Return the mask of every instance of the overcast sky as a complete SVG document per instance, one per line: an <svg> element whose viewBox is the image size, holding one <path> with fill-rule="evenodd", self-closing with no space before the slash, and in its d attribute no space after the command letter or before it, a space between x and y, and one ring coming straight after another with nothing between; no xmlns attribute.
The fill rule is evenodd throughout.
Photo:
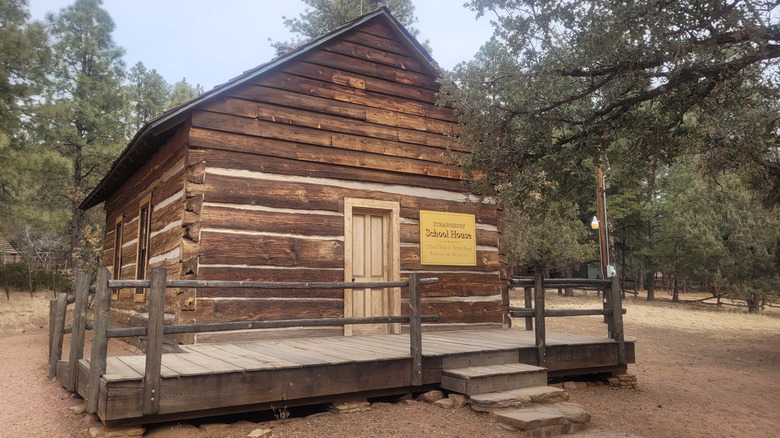
<svg viewBox="0 0 780 438"><path fill-rule="evenodd" d="M156 69L170 84L185 78L192 84L198 83L207 90L271 59L275 54L268 40L281 41L288 40L291 36L283 24L283 16L296 17L304 10L304 4L299 0L104 0L103 7L109 12L116 24L114 41L126 50L125 61L129 67L141 60L148 69ZM492 29L488 18L475 19L475 13L463 7L464 0L413 0L418 21L414 26L420 30L419 40L428 39L433 50L432 56L443 68L450 69L460 62L472 59L478 48L489 39ZM28 0L33 19L43 19L47 12L57 12L62 8L73 3L73 0Z"/></svg>

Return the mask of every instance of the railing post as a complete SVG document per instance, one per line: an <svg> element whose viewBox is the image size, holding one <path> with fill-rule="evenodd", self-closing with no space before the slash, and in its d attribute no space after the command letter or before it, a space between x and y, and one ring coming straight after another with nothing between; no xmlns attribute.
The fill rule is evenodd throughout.
<svg viewBox="0 0 780 438"><path fill-rule="evenodd" d="M68 376L66 388L69 392L75 392L77 388L78 364L83 357L85 337L86 317L88 299L90 275L87 273L79 273L77 276L77 281L75 303L73 319L70 350L68 364Z"/></svg>
<svg viewBox="0 0 780 438"><path fill-rule="evenodd" d="M421 287L418 273L410 273L409 278L409 295L410 317L410 352L412 361L411 368L411 386L419 386L423 384L422 377L422 347L421 324L421 302L420 291Z"/></svg>
<svg viewBox="0 0 780 438"><path fill-rule="evenodd" d="M49 300L49 313L48 336L48 350L47 355L50 359L51 356L54 336L54 329L55 325L56 315L57 300L56 299L52 300Z"/></svg>
<svg viewBox="0 0 780 438"><path fill-rule="evenodd" d="M612 276L611 293L612 321L613 332L611 337L617 341L617 345L618 363L622 365L626 363L626 359L624 337L623 329L622 306L621 288L617 276Z"/></svg>
<svg viewBox="0 0 780 438"><path fill-rule="evenodd" d="M49 378L54 378L56 375L57 362L61 359L62 353L64 330L65 320L65 316L67 308L67 293L58 293L56 303L54 323L54 327L51 339L49 365L50 369Z"/></svg>
<svg viewBox="0 0 780 438"><path fill-rule="evenodd" d="M534 275L535 327L535 337L537 349L537 362L539 367L546 367L546 344L545 321L545 296L545 290L543 284L543 274L538 272L534 274Z"/></svg>
<svg viewBox="0 0 780 438"><path fill-rule="evenodd" d="M533 287L524 287L524 305L526 309L532 308L533 304ZM533 324L532 317L525 317L525 330L529 331L533 330Z"/></svg>
<svg viewBox="0 0 780 438"><path fill-rule="evenodd" d="M604 312L604 321L607 325L608 335L609 338L614 339L615 328L614 325L614 317L611 316L605 311L613 309L613 297L611 291L611 285L606 285L599 289L601 289L603 293L602 300ZM614 276L610 278L615 278Z"/></svg>
<svg viewBox="0 0 780 438"><path fill-rule="evenodd" d="M92 344L89 375L88 377L87 398L87 407L86 411L89 413L97 413L98 405L98 399L100 380L106 370L107 350L108 340L106 334L109 323L110 311L110 290L108 285L111 275L107 268L99 268L96 285L96 293L94 311L94 335Z"/></svg>
<svg viewBox="0 0 780 438"><path fill-rule="evenodd" d="M160 402L160 385L163 344L165 301L167 270L163 268L154 268L151 272L151 280L149 296L149 310L144 381L144 390L143 411L144 415L150 415L158 413Z"/></svg>

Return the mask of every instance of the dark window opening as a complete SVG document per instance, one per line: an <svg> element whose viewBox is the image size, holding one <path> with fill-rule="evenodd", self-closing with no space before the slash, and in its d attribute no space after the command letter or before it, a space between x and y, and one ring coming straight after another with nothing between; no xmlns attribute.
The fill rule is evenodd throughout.
<svg viewBox="0 0 780 438"><path fill-rule="evenodd" d="M138 245L137 258L136 279L145 279L146 277L149 259L150 241L150 223L151 205L149 201L140 207L139 212L139 222ZM137 288L135 293L140 294L144 293L144 288Z"/></svg>

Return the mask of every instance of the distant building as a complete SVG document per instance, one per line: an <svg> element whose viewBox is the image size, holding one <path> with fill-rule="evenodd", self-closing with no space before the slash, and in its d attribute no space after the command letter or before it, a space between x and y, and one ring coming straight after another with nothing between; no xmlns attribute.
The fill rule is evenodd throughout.
<svg viewBox="0 0 780 438"><path fill-rule="evenodd" d="M0 235L0 258L2 261L2 265L6 265L8 263L16 263L22 261L21 253L13 242Z"/></svg>

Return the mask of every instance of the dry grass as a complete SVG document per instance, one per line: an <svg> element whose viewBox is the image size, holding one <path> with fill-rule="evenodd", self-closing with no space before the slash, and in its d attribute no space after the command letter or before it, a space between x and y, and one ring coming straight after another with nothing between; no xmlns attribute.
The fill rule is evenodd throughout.
<svg viewBox="0 0 780 438"><path fill-rule="evenodd" d="M648 302L642 294L637 297L629 293L622 303L626 311L625 318L633 324L655 326L701 333L711 333L720 331L759 332L780 330L780 308L768 307L758 314L748 313L746 308L741 306L725 305L717 307L713 304L703 304L700 300L710 294L686 294L681 297L681 303L673 303L663 290L656 293L656 301ZM575 297L565 297L548 290L545 296L547 309L588 309L601 307L601 297L592 291L575 290ZM516 289L511 292L511 305L517 307L523 307L522 290ZM547 324L558 325L569 318L549 319ZM591 319L597 324L601 317L581 317ZM516 318L516 326L524 323L520 318Z"/></svg>
<svg viewBox="0 0 780 438"><path fill-rule="evenodd" d="M749 314L744 307L724 306L720 308L694 301L707 296L702 294L683 294L680 298L689 302L672 303L667 293L658 290L655 302L647 302L642 294L635 299L631 294L623 301L627 312L624 317L625 337L636 340L636 364L629 365L629 372L638 376L639 389L634 391L614 391L602 387L572 392L573 401L583 404L593 416L593 429L626 431L646 438L674 436L699 437L725 436L748 437L776 436L780 431L780 419L777 415L777 407L780 403L780 382L776 377L780 364L780 309L771 307L758 314ZM606 336L606 327L602 317L547 318L547 331ZM574 298L560 296L554 291L547 291L546 308L601 308L601 298L590 292L576 291ZM522 305L522 291L513 291L513 305ZM515 326L522 326L524 321L517 319Z"/></svg>
<svg viewBox="0 0 780 438"><path fill-rule="evenodd" d="M28 292L10 292L10 299L6 299L5 294L0 297L0 336L23 333L30 330L48 327L49 302L52 298L51 291L34 292L32 295Z"/></svg>

